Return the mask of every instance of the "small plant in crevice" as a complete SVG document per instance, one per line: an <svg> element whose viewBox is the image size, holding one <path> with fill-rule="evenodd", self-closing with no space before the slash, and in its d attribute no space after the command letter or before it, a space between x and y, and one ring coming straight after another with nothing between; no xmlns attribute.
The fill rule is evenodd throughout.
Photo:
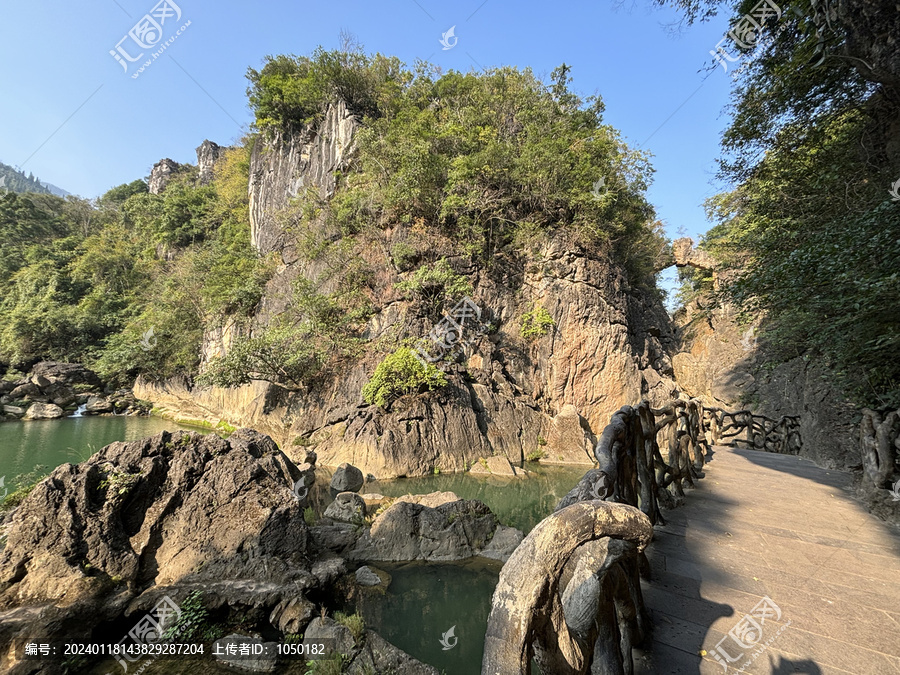
<svg viewBox="0 0 900 675"><path fill-rule="evenodd" d="M212 622L208 611L203 603L203 594L199 589L190 593L180 605L181 613L177 620L165 632L163 638L168 639L177 639L184 642L197 641L215 641L225 635L225 629L221 626Z"/></svg>
<svg viewBox="0 0 900 675"><path fill-rule="evenodd" d="M334 618L337 623L348 628L356 641L362 640L365 630L365 624L361 615L356 613L349 615L342 612L336 612Z"/></svg>
<svg viewBox="0 0 900 675"><path fill-rule="evenodd" d="M522 316L521 335L525 340L533 340L548 334L556 324L555 321L546 309L541 305L535 305L533 309Z"/></svg>

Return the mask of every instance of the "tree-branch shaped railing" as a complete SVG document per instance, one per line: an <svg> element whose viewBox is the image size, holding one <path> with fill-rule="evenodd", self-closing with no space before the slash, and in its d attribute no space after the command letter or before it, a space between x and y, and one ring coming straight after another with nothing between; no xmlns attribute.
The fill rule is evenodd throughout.
<svg viewBox="0 0 900 675"><path fill-rule="evenodd" d="M533 658L543 672L558 675L629 675L633 672L632 649L649 639L648 623L640 589L640 573L650 570L643 552L652 535L652 525L665 523L659 506L673 507L703 473L710 442L729 437L736 427L763 434L763 447L789 447L799 428L787 417L771 425L769 418L705 407L698 399L675 398L657 410L645 401L636 406L624 406L612 416L593 450L599 467L590 470L560 502L555 512L536 526L503 567L492 602L481 675L527 675Z"/></svg>
<svg viewBox="0 0 900 675"><path fill-rule="evenodd" d="M860 448L865 476L876 488L890 488L900 449L900 409L882 414L869 409L863 409L863 416L860 426Z"/></svg>
<svg viewBox="0 0 900 675"><path fill-rule="evenodd" d="M744 442L755 449L784 454L798 455L801 449L800 416L783 416L777 420L745 410L731 412L720 408L711 407L706 409L706 425L711 435L710 439L713 444L734 445L739 441ZM742 434L747 437L743 439L736 438Z"/></svg>

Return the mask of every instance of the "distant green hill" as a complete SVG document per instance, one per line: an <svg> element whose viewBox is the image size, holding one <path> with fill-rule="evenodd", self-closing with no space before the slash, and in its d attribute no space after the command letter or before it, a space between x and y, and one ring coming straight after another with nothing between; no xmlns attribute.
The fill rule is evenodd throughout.
<svg viewBox="0 0 900 675"><path fill-rule="evenodd" d="M8 191L12 192L21 193L32 192L30 193L53 194L53 191L44 186L39 179L30 173L28 175L0 162L0 192Z"/></svg>

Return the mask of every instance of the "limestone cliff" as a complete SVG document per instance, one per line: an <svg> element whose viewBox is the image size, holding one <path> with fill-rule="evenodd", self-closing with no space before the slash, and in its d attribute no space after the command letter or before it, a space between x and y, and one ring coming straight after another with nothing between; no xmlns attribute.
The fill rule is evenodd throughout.
<svg viewBox="0 0 900 675"><path fill-rule="evenodd" d="M409 274L392 263L391 247L415 239L446 255L442 242L428 239L411 224L397 224L374 232L355 242L357 254L373 272L367 298L375 310L363 332L367 347L361 357L344 364L338 375L303 393L288 393L260 382L232 389L191 387L186 381L137 382L137 394L171 415L251 427L273 436L289 456L300 451L294 444L314 445L321 464L334 466L346 461L380 478L445 471L464 471L482 457L501 454L517 465L528 455L542 451L547 461L590 463L593 434L600 431L617 408L644 398L665 400L674 386L671 356L676 346L668 317L655 291L631 287L616 263L572 244L564 231L550 232L536 249L487 266L473 265L466 256L451 256L452 264L472 282L472 298L482 310L487 334L472 335L467 366L449 374L450 386L439 392L403 398L389 410L363 404L361 390L382 357L403 339L425 337L436 321L416 313L414 304L395 289ZM318 284L325 264L298 251L296 234L285 224L284 211L294 196L311 189L324 201L335 193L338 173L351 167L359 121L342 105L330 106L319 124L298 134L256 138L252 153L249 185L253 244L262 254L277 255L280 263L250 329L258 332L289 303L291 282L301 276ZM555 324L548 334L528 341L521 336L522 316L538 304L547 310ZM229 325L205 335L202 360L225 352L240 330ZM340 237L321 221L316 234L324 242Z"/></svg>
<svg viewBox="0 0 900 675"><path fill-rule="evenodd" d="M801 454L826 468L846 468L860 464L854 433L859 418L830 383L822 366L803 357L772 366L764 342L756 340L760 318L746 325L739 322L737 308L708 295L700 295L674 315L679 350L673 358L674 374L680 388L708 404L733 409L746 409L775 418L787 415L800 415L802 445ZM675 245L676 264L714 270L715 263L708 255L691 247L690 239L687 247Z"/></svg>

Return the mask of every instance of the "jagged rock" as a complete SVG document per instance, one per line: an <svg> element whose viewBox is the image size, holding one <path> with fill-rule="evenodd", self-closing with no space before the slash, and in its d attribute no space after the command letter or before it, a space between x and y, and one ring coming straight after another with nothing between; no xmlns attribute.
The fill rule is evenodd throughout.
<svg viewBox="0 0 900 675"><path fill-rule="evenodd" d="M216 660L241 671L259 673L268 673L275 672L277 664L277 642L265 642L259 638L234 633L214 642L211 651ZM246 656L238 654L227 654L228 644L237 645L239 650L241 644L256 645L262 645L264 649L263 654Z"/></svg>
<svg viewBox="0 0 900 675"><path fill-rule="evenodd" d="M250 162L250 202L251 242L262 253L279 252L293 240L287 236L275 213L287 206L290 200L305 189L316 188L321 198L327 198L334 192L337 172L346 168L348 160L354 149L354 134L360 122L341 102L328 107L321 122L293 135L277 133L270 141L261 140L254 144Z"/></svg>
<svg viewBox="0 0 900 675"><path fill-rule="evenodd" d="M31 370L33 377L41 377L51 384L63 384L68 386L81 385L98 388L102 388L102 383L98 375L80 363L75 363L44 361L36 364Z"/></svg>
<svg viewBox="0 0 900 675"><path fill-rule="evenodd" d="M348 628L327 617L317 617L311 621L304 632L304 644L314 643L326 640L326 644L332 646L332 651L326 652L326 656L335 653L351 655L355 647L355 641L351 632Z"/></svg>
<svg viewBox="0 0 900 675"><path fill-rule="evenodd" d="M179 164L168 158L164 158L155 164L151 170L148 182L148 189L150 194L160 194L165 188L171 178L180 168Z"/></svg>
<svg viewBox="0 0 900 675"><path fill-rule="evenodd" d="M317 548L335 552L340 552L352 546L358 538L359 534L358 528L346 523L336 522L334 523L320 523L311 528L310 533L312 540Z"/></svg>
<svg viewBox="0 0 900 675"><path fill-rule="evenodd" d="M405 502L422 505L429 508L436 508L444 504L459 501L460 497L455 493L451 491L444 491L418 495L413 495L409 494L396 498L393 502Z"/></svg>
<svg viewBox="0 0 900 675"><path fill-rule="evenodd" d="M586 421L581 416L573 405L565 405L552 420L547 436L545 463L565 463L590 464L594 462L593 449L596 442L596 438Z"/></svg>
<svg viewBox="0 0 900 675"><path fill-rule="evenodd" d="M65 416L65 411L57 405L50 403L45 403L37 402L28 407L23 419L28 420L40 420L55 419Z"/></svg>
<svg viewBox="0 0 900 675"><path fill-rule="evenodd" d="M39 386L30 381L17 386L9 393L11 397L16 400L20 399L25 400L32 400L36 397L40 397L42 393Z"/></svg>
<svg viewBox="0 0 900 675"><path fill-rule="evenodd" d="M675 264L678 267L689 266L705 270L716 270L717 264L713 258L704 250L695 248L693 240L686 237L677 239L672 242L672 248Z"/></svg>
<svg viewBox="0 0 900 675"><path fill-rule="evenodd" d="M393 500L378 493L366 493L361 495L366 507L366 512L367 514L376 512L383 505Z"/></svg>
<svg viewBox="0 0 900 675"><path fill-rule="evenodd" d="M330 488L336 492L356 492L364 485L364 480L362 472L357 468L347 463L343 463L335 470L330 483Z"/></svg>
<svg viewBox="0 0 900 675"><path fill-rule="evenodd" d="M391 577L388 573L382 570L368 566L363 566L355 571L356 582L360 585L366 587L383 587L385 590L390 585Z"/></svg>
<svg viewBox="0 0 900 675"><path fill-rule="evenodd" d="M11 640L31 636L79 635L87 639L96 624L148 609L165 593L180 602L192 588L200 588L212 603L270 608L287 598L295 598L317 583L305 563L308 533L301 507L290 492L295 468L268 436L240 428L226 440L215 435L164 432L138 441L113 443L79 465L63 464L37 485L7 521L7 542L0 555L0 612L24 605L46 608L37 619L0 634L0 652L5 653Z"/></svg>
<svg viewBox="0 0 900 675"><path fill-rule="evenodd" d="M114 410L113 404L109 400L104 397L96 396L92 396L88 398L83 414L90 415L110 413Z"/></svg>
<svg viewBox="0 0 900 675"><path fill-rule="evenodd" d="M347 573L346 562L344 559L336 556L332 556L318 561L312 565L311 572L320 585L326 586L332 583L337 579Z"/></svg>
<svg viewBox="0 0 900 675"><path fill-rule="evenodd" d="M366 506L362 497L354 492L341 492L336 496L334 501L327 507L324 513L324 517L339 521L358 525L363 523L366 515Z"/></svg>
<svg viewBox="0 0 900 675"><path fill-rule="evenodd" d="M269 620L272 625L284 633L291 633L296 634L301 633L314 615L315 605L302 595L294 598L287 598L279 603L271 612Z"/></svg>
<svg viewBox="0 0 900 675"><path fill-rule="evenodd" d="M207 139L196 149L199 172L198 180L201 185L207 185L213 178L213 168L220 155L221 147L215 143Z"/></svg>
<svg viewBox="0 0 900 675"><path fill-rule="evenodd" d="M356 544L346 555L349 559L377 561L406 561L419 560L440 561L457 560L479 555L494 535L498 526L497 519L486 505L476 500L460 500L444 503L434 508L406 501L398 500L376 518L371 528L363 532Z"/></svg>
<svg viewBox="0 0 900 675"><path fill-rule="evenodd" d="M55 404L64 408L72 404L76 401L76 396L74 391L70 388L64 385L59 384L57 385L51 385L44 389L45 393L50 396L51 401Z"/></svg>
<svg viewBox="0 0 900 675"><path fill-rule="evenodd" d="M366 630L364 647L351 664L347 671L347 675L368 675L368 673L391 673L397 675L439 675L439 671L431 666L418 661L371 630Z"/></svg>
<svg viewBox="0 0 900 675"><path fill-rule="evenodd" d="M487 546L478 553L482 557L497 560L502 562L506 562L524 538L524 533L516 528L499 525Z"/></svg>

